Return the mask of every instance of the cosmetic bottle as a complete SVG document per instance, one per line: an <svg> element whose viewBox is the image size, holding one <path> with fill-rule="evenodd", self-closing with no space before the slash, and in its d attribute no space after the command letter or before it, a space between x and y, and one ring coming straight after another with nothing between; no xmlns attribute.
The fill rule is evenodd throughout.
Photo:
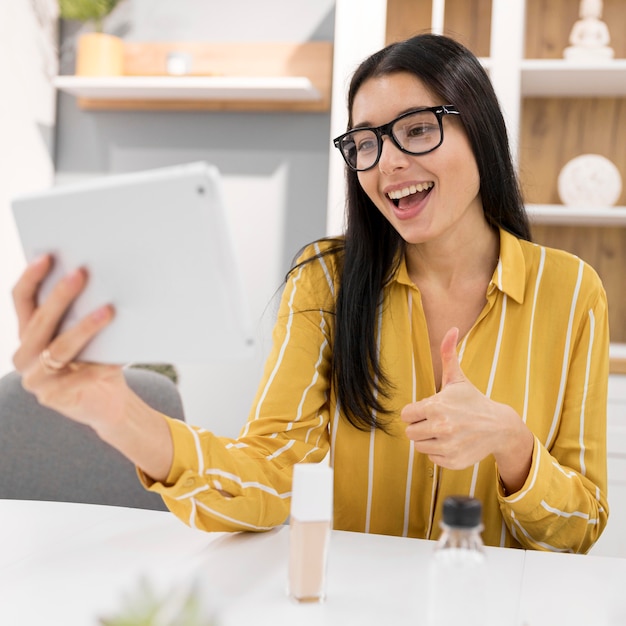
<svg viewBox="0 0 626 626"><path fill-rule="evenodd" d="M298 602L322 602L325 598L326 566L332 520L333 494L333 470L326 464L302 463L294 465L291 505L289 547L289 561L288 584L290 597Z"/></svg>
<svg viewBox="0 0 626 626"><path fill-rule="evenodd" d="M487 594L488 572L481 532L482 505L478 499L458 496L446 498L443 505L442 533L432 554L429 573L428 626L485 626L491 623L489 617L489 604Z"/></svg>

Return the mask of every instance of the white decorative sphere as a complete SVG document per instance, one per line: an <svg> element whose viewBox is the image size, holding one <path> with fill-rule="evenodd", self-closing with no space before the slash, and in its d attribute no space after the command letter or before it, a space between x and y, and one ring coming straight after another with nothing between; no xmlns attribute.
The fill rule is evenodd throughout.
<svg viewBox="0 0 626 626"><path fill-rule="evenodd" d="M558 178L558 193L563 204L573 207L607 207L615 205L621 195L622 187L622 181L619 169L608 159L598 154L583 154L569 161L562 169Z"/></svg>

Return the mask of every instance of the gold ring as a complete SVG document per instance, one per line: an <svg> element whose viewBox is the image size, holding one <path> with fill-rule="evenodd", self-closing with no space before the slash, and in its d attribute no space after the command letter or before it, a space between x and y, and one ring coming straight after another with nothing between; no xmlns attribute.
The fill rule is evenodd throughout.
<svg viewBox="0 0 626 626"><path fill-rule="evenodd" d="M45 371L50 374L54 374L58 373L62 371L67 368L67 363L54 359L51 355L49 349L45 349L39 354L39 359L42 366Z"/></svg>

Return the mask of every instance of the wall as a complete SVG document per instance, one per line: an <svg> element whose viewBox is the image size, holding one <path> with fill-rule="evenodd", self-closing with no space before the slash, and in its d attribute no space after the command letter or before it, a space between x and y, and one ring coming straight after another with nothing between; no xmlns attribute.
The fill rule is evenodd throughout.
<svg viewBox="0 0 626 626"><path fill-rule="evenodd" d="M72 96L59 96L55 162L57 185L84 178L204 160L214 163L222 173L227 208L234 224L236 244L242 263L253 315L258 322L258 348L252 360L238 363L176 364L188 420L225 435L235 436L248 414L267 350L276 294L295 252L306 243L325 234L329 132L329 114L205 112L81 112ZM228 3L202 0L126 0L110 17L105 28L135 42L148 40L279 41L333 40L334 0L278 0L234 0ZM73 43L77 34L76 24L64 23L61 64L63 73L73 72Z"/></svg>
<svg viewBox="0 0 626 626"><path fill-rule="evenodd" d="M15 195L48 187L53 179L52 144L55 115L55 99L51 79L57 68L56 40L57 34L57 0L33 0L29 2L0 2L0 83L3 89L0 102L0 376L12 369L11 356L17 346L17 328L10 295L11 289L24 266L24 259L18 240L10 209L10 201Z"/></svg>

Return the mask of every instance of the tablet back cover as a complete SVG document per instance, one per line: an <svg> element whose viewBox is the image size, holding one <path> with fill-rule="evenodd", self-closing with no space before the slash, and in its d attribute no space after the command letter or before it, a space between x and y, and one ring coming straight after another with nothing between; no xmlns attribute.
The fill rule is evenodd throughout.
<svg viewBox="0 0 626 626"><path fill-rule="evenodd" d="M113 323L92 341L80 355L81 360L115 363L143 362L162 363L197 363L240 358L249 354L253 342L249 310L229 224L221 196L219 172L213 166L201 162L141 172L108 176L90 181L56 187L44 192L16 198L12 203L14 217L28 262L43 253L51 253L55 259L53 271L42 287L40 297L44 298L54 283L74 268L85 267L89 275L88 285L63 321L63 329L105 303L113 304L117 313Z"/></svg>

